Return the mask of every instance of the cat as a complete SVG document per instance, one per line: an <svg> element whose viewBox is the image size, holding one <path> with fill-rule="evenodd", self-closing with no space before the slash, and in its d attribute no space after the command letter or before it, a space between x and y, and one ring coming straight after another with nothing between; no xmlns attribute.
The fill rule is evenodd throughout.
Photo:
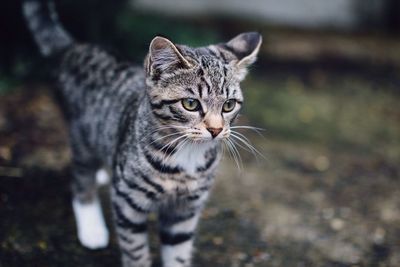
<svg viewBox="0 0 400 267"><path fill-rule="evenodd" d="M58 86L69 127L69 132L72 155L72 205L76 221L78 238L82 245L91 249L105 248L110 240L97 194L96 172L105 166L111 173L111 196L115 227L124 267L151 267L146 224L148 212L158 212L160 225L161 254L164 267L190 267L194 233L201 213L213 184L216 169L221 158L222 147L232 133L230 128L242 105L243 99L240 83L246 76L248 66L254 63L262 42L261 34L254 32L241 33L228 42L196 48L175 44L165 37L157 36L151 41L143 67L120 60L98 46L76 42L64 29L59 22L52 4L38 0L24 0L23 9L27 23L42 54L56 59L59 63L57 74Z"/></svg>

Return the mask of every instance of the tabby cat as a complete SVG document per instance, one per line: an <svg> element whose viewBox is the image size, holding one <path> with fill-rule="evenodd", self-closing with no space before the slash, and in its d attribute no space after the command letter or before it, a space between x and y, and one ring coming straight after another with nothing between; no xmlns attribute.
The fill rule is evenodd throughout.
<svg viewBox="0 0 400 267"><path fill-rule="evenodd" d="M62 28L52 5L38 0L25 0L23 7L25 17L42 54L59 59L58 84L69 126L70 142L72 150L73 180L72 184L73 198L72 204L77 226L78 238L85 247L92 249L104 248L108 244L109 236L96 192L96 174L99 169L106 167L112 175L111 191L116 233L119 242L123 266L144 267L151 266L146 227L146 222L149 212L157 212L159 216L163 266L168 267L190 266L194 233L202 210L214 180L215 171L221 156L221 148L231 134L231 125L237 116L243 101L242 92L239 85L246 75L246 68L255 61L262 39L260 35L254 32L242 33L228 42L196 48L174 44L168 39L158 36L151 41L143 68L121 60L97 46L78 43Z"/></svg>

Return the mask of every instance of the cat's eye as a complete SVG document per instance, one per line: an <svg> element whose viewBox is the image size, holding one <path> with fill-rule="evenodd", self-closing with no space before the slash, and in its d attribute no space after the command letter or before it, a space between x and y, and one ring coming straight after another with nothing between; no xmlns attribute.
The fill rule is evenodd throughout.
<svg viewBox="0 0 400 267"><path fill-rule="evenodd" d="M186 110L191 111L196 111L200 110L201 106L200 102L198 100L190 98L184 98L186 99L182 99L182 105Z"/></svg>
<svg viewBox="0 0 400 267"><path fill-rule="evenodd" d="M230 112L235 108L236 104L236 100L232 99L227 100L223 105L223 109L222 107L223 112Z"/></svg>

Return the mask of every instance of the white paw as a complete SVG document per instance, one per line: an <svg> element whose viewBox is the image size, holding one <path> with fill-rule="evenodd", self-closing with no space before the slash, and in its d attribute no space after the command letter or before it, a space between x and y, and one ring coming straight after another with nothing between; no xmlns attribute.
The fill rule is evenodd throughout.
<svg viewBox="0 0 400 267"><path fill-rule="evenodd" d="M110 177L108 173L105 169L99 169L96 174L96 181L98 185L106 185L110 183Z"/></svg>
<svg viewBox="0 0 400 267"><path fill-rule="evenodd" d="M83 229L80 231L78 231L78 237L82 245L90 249L99 249L107 247L107 246L109 242L109 234L107 228L104 227L94 226L89 229Z"/></svg>
<svg viewBox="0 0 400 267"><path fill-rule="evenodd" d="M75 200L73 202L73 208L75 216L76 222L77 227L78 237L82 245L90 249L98 249L103 248L107 246L109 241L109 233L106 226L101 209L100 205L97 199L90 203L86 203L82 204Z"/></svg>

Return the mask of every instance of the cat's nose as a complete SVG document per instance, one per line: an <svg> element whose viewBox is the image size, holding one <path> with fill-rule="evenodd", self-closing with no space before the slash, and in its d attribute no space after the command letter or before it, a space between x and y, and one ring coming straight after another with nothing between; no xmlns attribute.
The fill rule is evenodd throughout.
<svg viewBox="0 0 400 267"><path fill-rule="evenodd" d="M222 128L207 128L207 129L211 134L214 139L223 129L224 128Z"/></svg>

